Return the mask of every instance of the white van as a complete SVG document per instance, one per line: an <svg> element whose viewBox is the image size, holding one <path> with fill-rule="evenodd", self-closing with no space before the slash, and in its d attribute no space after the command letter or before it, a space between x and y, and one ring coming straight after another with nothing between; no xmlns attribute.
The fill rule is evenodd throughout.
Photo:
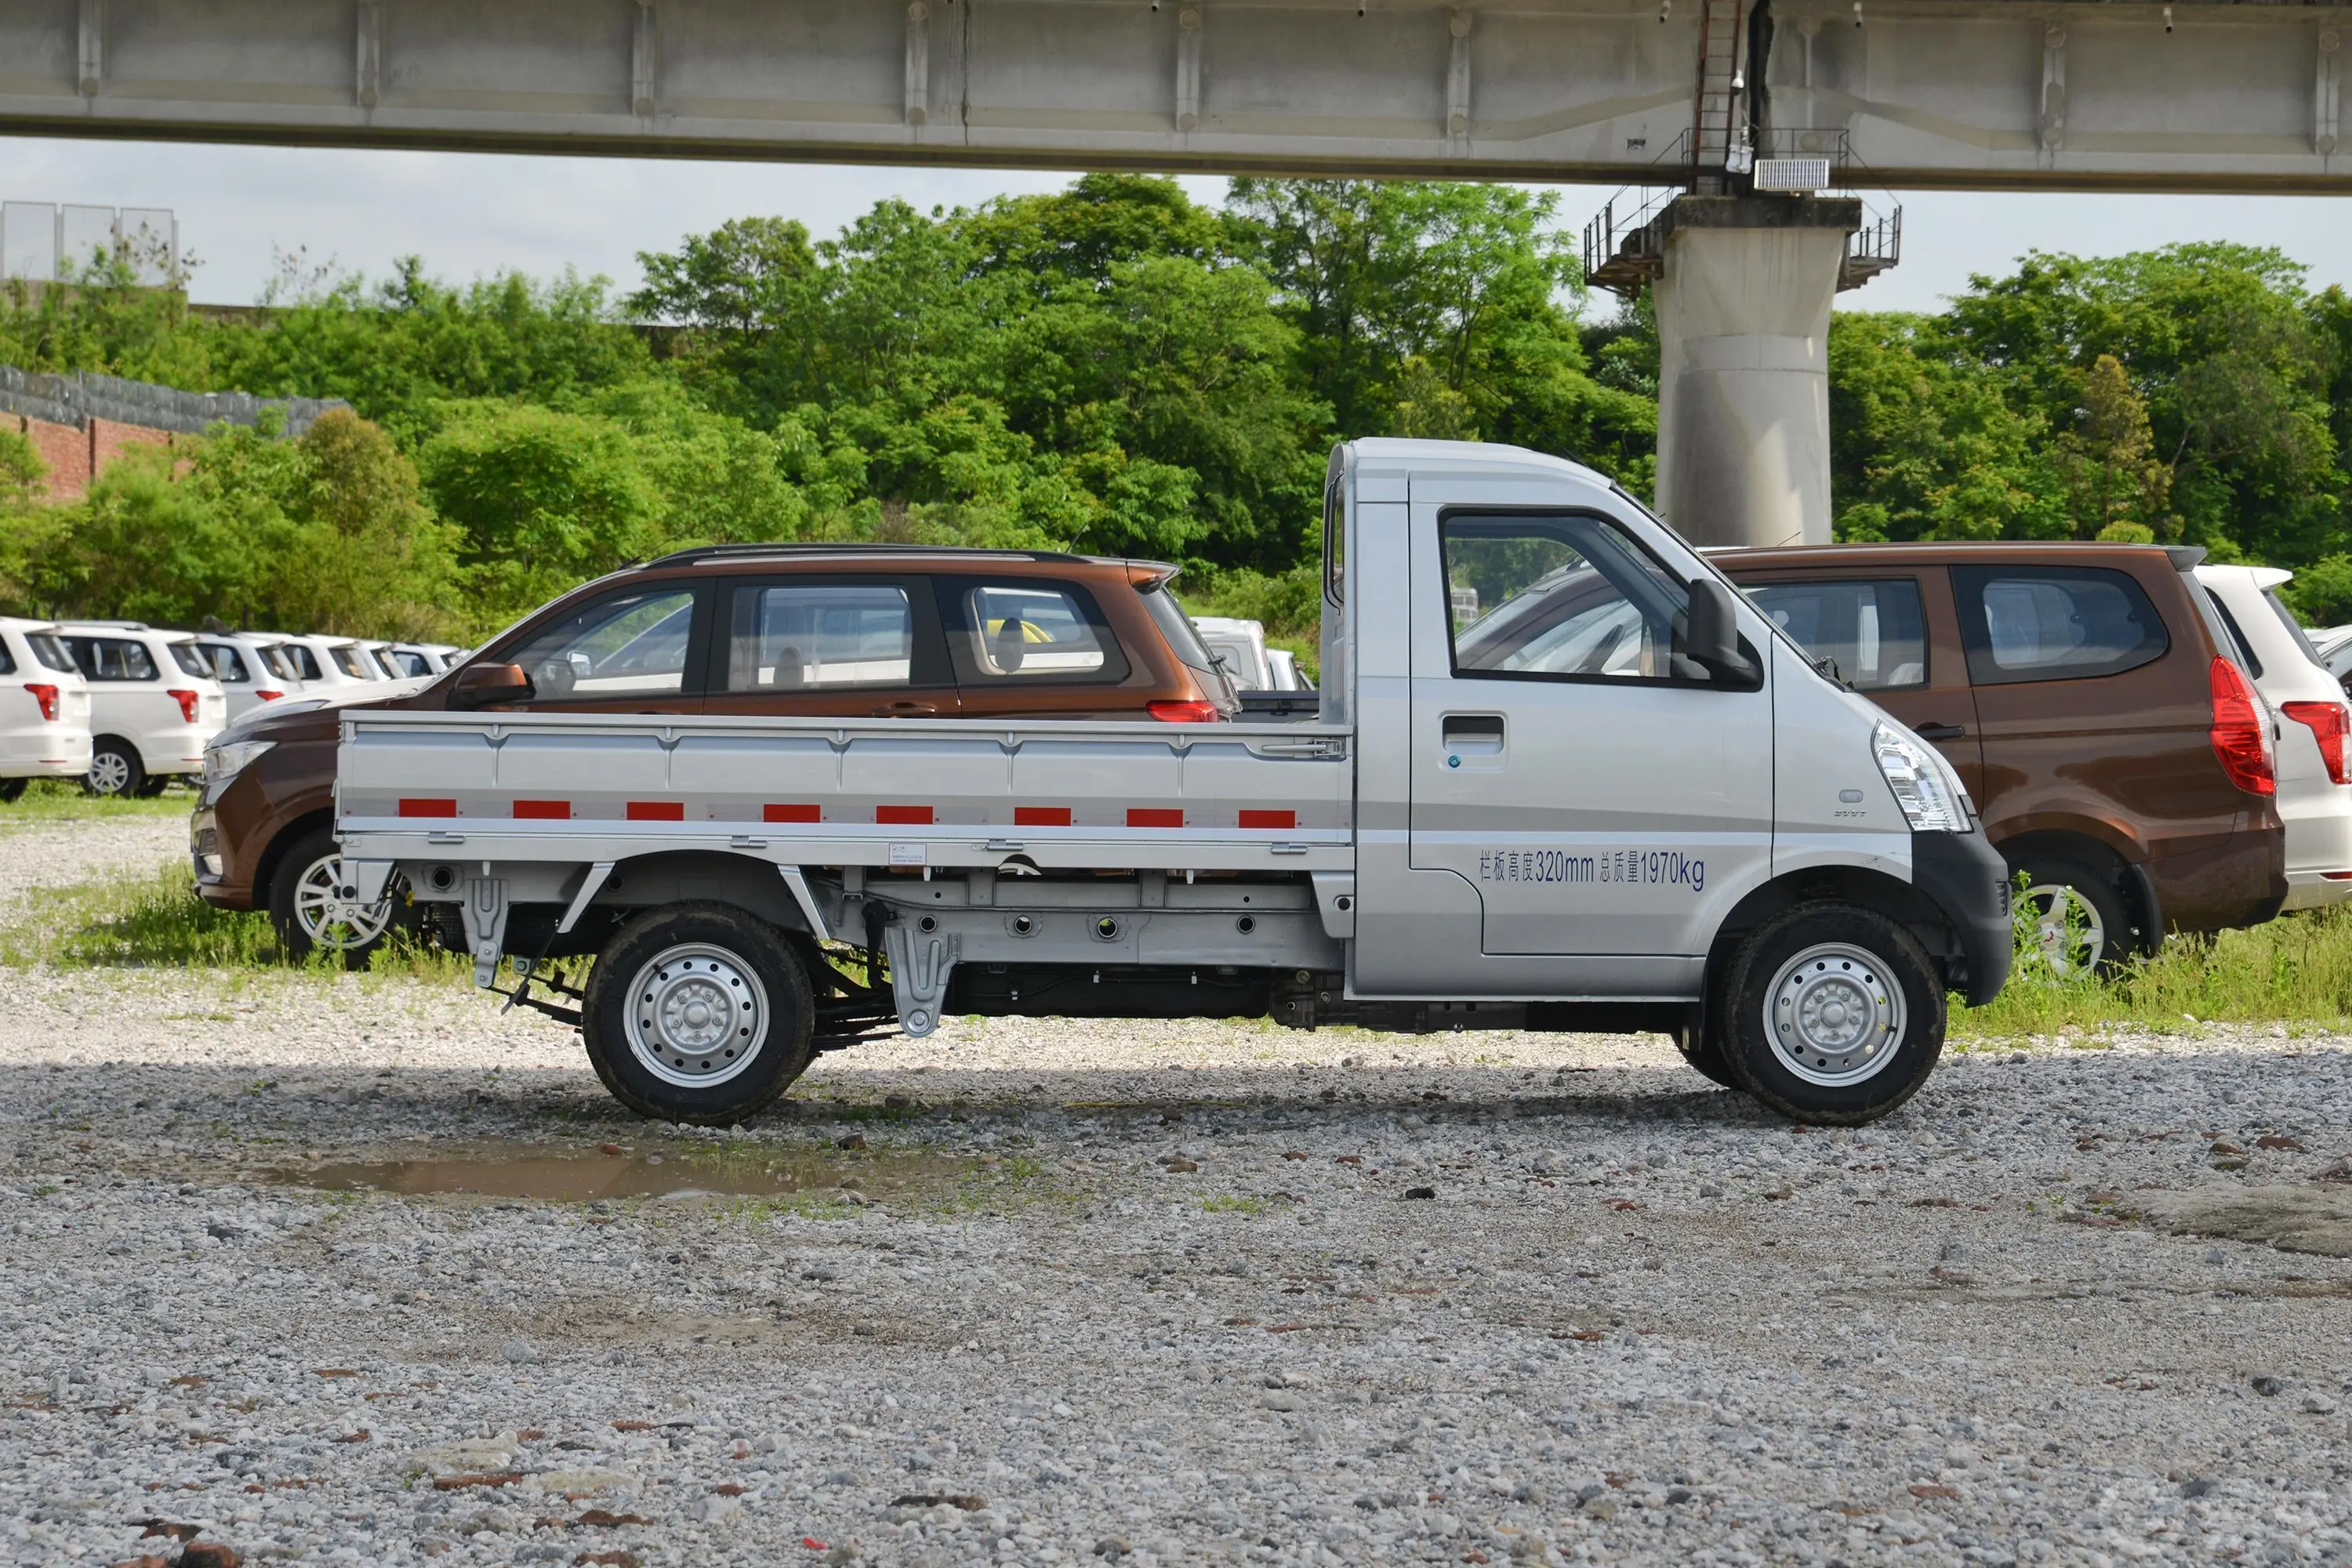
<svg viewBox="0 0 2352 1568"><path fill-rule="evenodd" d="M23 795L28 780L44 777L78 778L89 773L91 754L90 704L87 686L52 626L46 622L0 617L0 803L12 803Z"/></svg>
<svg viewBox="0 0 2352 1568"><path fill-rule="evenodd" d="M254 708L302 692L302 683L294 677L275 639L247 633L231 634L200 634L196 640L226 695L229 717L232 721Z"/></svg>
<svg viewBox="0 0 2352 1568"><path fill-rule="evenodd" d="M56 628L89 688L93 742L85 787L99 795L158 795L174 775L194 775L201 771L205 742L227 722L226 698L209 661L193 637L127 622L68 623Z"/></svg>
<svg viewBox="0 0 2352 1568"><path fill-rule="evenodd" d="M278 637L278 643L294 672L312 696L341 695L352 687L372 685L391 679L359 639L331 636L296 635Z"/></svg>
<svg viewBox="0 0 2352 1568"><path fill-rule="evenodd" d="M2200 564L2193 572L2211 597L2259 693L2276 714L2276 808L2284 827L2288 910L2311 908L2352 898L2352 708L2347 708L2345 691L2275 591L2293 575L2279 568Z"/></svg>

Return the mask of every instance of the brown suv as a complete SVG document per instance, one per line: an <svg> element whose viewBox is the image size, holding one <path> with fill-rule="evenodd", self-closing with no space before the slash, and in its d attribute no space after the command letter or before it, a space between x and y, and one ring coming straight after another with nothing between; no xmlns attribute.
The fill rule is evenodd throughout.
<svg viewBox="0 0 2352 1568"><path fill-rule="evenodd" d="M688 550L583 585L526 619L424 690L382 705L425 710L772 715L1103 719L1221 721L1237 714L1239 703L1167 585L1177 571L1168 564L1050 553L848 545L742 545ZM331 829L339 715L333 707L298 702L257 710L208 749L204 794L191 824L199 893L221 909L268 909L289 953L328 944L362 957L404 915L399 900L357 912L338 902L339 863Z"/></svg>
<svg viewBox="0 0 2352 1568"><path fill-rule="evenodd" d="M1948 756L1979 805L1990 841L2029 879L2047 957L2060 969L2154 950L2165 931L2204 931L2268 921L2284 900L2284 833L2275 807L2270 721L2192 572L2202 550L2110 544L1960 543L1864 545L1726 551L1710 555L1790 637Z"/></svg>

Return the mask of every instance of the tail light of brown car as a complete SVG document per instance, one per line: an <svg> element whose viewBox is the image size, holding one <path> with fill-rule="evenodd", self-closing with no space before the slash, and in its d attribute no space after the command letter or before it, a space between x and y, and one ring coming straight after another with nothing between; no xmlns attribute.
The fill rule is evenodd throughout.
<svg viewBox="0 0 2352 1568"><path fill-rule="evenodd" d="M2212 705L2211 742L2215 754L2233 784L2243 792L2260 795L2274 795L2276 789L2275 767L2265 709L2243 674L2224 656L2212 660L2210 678Z"/></svg>
<svg viewBox="0 0 2352 1568"><path fill-rule="evenodd" d="M1174 723L1213 723L1220 721L1223 717L1218 705L1214 701L1201 700L1163 700L1149 701L1147 710L1154 720Z"/></svg>

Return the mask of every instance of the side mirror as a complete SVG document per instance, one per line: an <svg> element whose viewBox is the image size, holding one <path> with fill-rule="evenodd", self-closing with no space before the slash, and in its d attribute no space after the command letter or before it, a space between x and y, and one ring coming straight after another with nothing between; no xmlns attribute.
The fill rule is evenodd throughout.
<svg viewBox="0 0 2352 1568"><path fill-rule="evenodd" d="M452 690L452 706L472 708L531 700L535 693L533 684L519 664L473 664L459 668Z"/></svg>
<svg viewBox="0 0 2352 1568"><path fill-rule="evenodd" d="M1685 656L1716 683L1730 689L1751 689L1762 684L1760 672L1741 649L1734 594L1725 583L1712 576L1699 576L1689 582Z"/></svg>

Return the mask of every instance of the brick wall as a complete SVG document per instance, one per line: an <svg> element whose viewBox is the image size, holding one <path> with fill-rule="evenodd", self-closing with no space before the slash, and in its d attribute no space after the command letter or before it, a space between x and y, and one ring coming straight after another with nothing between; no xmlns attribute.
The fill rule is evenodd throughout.
<svg viewBox="0 0 2352 1568"><path fill-rule="evenodd" d="M47 485L52 501L70 501L84 495L94 478L131 447L172 446L173 433L93 417L81 427L14 415L0 415L0 428L11 428L26 437L47 469Z"/></svg>

